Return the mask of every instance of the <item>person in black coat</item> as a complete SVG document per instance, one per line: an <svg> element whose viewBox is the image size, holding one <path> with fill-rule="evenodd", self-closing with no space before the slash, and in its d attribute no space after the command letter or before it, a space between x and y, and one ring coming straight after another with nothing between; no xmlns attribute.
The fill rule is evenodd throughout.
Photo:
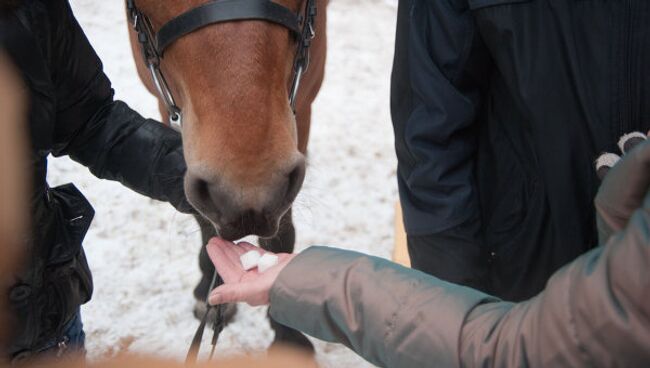
<svg viewBox="0 0 650 368"><path fill-rule="evenodd" d="M391 103L398 163L398 183L412 267L452 282L470 286L508 300L521 301L539 293L555 270L597 245L593 200L600 184L592 165L602 151L614 152L620 136L633 131L648 132L650 125L650 0L587 1L543 0L403 0L399 2Z"/></svg>
<svg viewBox="0 0 650 368"><path fill-rule="evenodd" d="M156 121L143 118L123 102L114 100L110 81L103 72L101 62L75 19L67 0L4 1L0 8L0 46L16 66L27 87L30 107L28 113L31 160L31 237L25 242L26 262L9 293L10 304L15 318L12 343L4 348L3 356L18 362L44 353L58 355L71 351L83 351L84 336L78 307L90 299L93 291L92 279L82 246L83 239L93 217L94 210L81 193L71 184L51 189L46 182L47 155L68 156L87 167L99 178L119 181L131 189L154 199L168 202L181 212L190 213L192 209L186 200L182 182L186 167L183 156L181 138L178 133Z"/></svg>

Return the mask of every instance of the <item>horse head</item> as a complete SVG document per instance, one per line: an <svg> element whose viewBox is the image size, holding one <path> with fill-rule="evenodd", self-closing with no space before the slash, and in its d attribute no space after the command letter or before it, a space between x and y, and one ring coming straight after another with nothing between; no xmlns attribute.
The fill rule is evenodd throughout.
<svg viewBox="0 0 650 368"><path fill-rule="evenodd" d="M250 234L266 237L274 236L278 229L280 218L287 212L301 187L305 174L305 156L299 151L295 115L288 98L295 75L294 63L299 36L285 26L266 20L245 19L216 23L201 27L179 37L165 48L159 66L175 102L182 112L182 137L187 170L185 181L185 190L190 203L216 226L221 236L228 239L237 239ZM138 10L147 17L154 33L174 18L207 3L206 0L176 1L136 0ZM302 11L305 0L277 0L277 4L297 14ZM222 0L221 2L235 3L241 0Z"/></svg>

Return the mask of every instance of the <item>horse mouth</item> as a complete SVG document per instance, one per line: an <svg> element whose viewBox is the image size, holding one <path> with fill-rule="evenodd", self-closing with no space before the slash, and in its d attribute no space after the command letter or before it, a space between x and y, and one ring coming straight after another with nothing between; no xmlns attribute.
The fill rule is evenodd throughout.
<svg viewBox="0 0 650 368"><path fill-rule="evenodd" d="M271 238L277 235L279 228L279 218L282 216L271 216L255 213L251 211L240 216L235 220L222 224L208 217L218 233L219 237L229 241L235 241L248 236L257 236L261 238Z"/></svg>

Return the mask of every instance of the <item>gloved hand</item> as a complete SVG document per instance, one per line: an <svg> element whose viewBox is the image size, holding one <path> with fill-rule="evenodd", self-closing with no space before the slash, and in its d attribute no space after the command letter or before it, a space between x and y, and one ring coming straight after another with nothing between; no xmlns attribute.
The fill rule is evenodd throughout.
<svg viewBox="0 0 650 368"><path fill-rule="evenodd" d="M645 139L643 134L636 133L624 136L619 145L624 155L622 159L614 161L610 169L603 163L614 160L612 154L605 154L598 160L597 167L598 174L606 176L595 199L595 203L597 214L597 223L599 235L599 244L604 245L613 234L624 228L633 212L641 206L650 185L650 140ZM608 159L604 159L605 155L610 155Z"/></svg>

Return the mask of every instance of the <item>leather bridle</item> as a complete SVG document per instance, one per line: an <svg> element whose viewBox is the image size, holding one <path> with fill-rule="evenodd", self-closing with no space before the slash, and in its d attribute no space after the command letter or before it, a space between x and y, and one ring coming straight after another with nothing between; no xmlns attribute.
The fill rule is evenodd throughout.
<svg viewBox="0 0 650 368"><path fill-rule="evenodd" d="M315 20L317 13L316 0L305 0L302 11L297 13L284 6L269 0L214 0L190 10L166 22L156 34L148 17L139 10L134 0L126 0L128 18L136 33L140 44L143 58L151 74L155 86L168 111L170 126L180 131L182 124L182 112L175 100L167 82L161 70L161 61L167 48L177 40L201 28L220 23L239 21L262 20L283 26L289 30L296 39L297 47L293 67L293 78L289 93L289 102L295 114L297 94L302 76L309 66L309 49L315 36Z"/></svg>

